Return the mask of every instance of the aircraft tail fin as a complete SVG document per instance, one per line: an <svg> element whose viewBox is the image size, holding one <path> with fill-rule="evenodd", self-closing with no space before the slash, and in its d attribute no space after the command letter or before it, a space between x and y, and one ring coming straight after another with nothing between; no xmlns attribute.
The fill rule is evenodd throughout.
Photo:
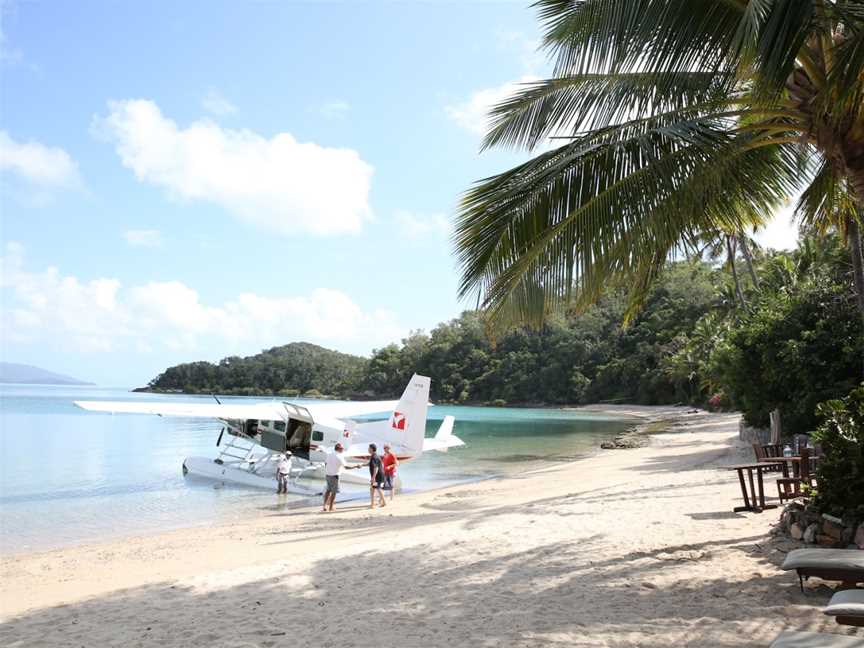
<svg viewBox="0 0 864 648"><path fill-rule="evenodd" d="M398 443L410 451L422 452L425 432L431 380L427 377L414 374L405 389L396 408L391 415L389 435L392 441Z"/></svg>
<svg viewBox="0 0 864 648"><path fill-rule="evenodd" d="M395 409L390 415L387 421L382 421L360 424L357 429L366 436L388 441L400 447L409 452L419 454L423 452L428 403L431 380L427 377L414 374L405 389Z"/></svg>

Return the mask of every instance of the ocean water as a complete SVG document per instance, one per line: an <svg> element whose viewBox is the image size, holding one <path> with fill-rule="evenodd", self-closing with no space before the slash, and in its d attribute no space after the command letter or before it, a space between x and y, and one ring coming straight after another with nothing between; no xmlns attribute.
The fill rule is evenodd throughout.
<svg viewBox="0 0 864 648"><path fill-rule="evenodd" d="M116 415L87 412L74 406L72 400L209 400L203 396L171 396L131 393L126 390L91 387L0 385L0 553L6 554L57 547L161 530L212 524L270 511L280 502L274 493L237 486L217 486L213 482L182 476L181 465L186 455L217 457L216 439L221 426L217 421L137 415ZM569 461L593 452L602 440L626 428L633 421L599 414L546 409L532 409L437 406L430 408L427 436L434 434L445 414L457 417L454 432L468 444L445 453L432 452L399 467L405 490L425 489L497 475L517 473L553 462ZM286 506L309 506L308 498L290 497ZM223 402L250 402L262 398L223 397Z"/></svg>

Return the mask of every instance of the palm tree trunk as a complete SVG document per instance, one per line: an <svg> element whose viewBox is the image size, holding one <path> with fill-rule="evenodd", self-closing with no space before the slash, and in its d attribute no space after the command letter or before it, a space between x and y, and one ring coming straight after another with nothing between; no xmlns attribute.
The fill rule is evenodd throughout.
<svg viewBox="0 0 864 648"><path fill-rule="evenodd" d="M862 256L862 243L860 229L858 222L852 217L847 220L847 239L850 251L853 273L853 278L859 311L862 319L862 323L864 323L864 256Z"/></svg>
<svg viewBox="0 0 864 648"><path fill-rule="evenodd" d="M726 236L726 242L728 258L737 296L742 304L742 307L746 309L746 301L740 284L735 261L735 246L733 245L734 237L730 236Z"/></svg>
<svg viewBox="0 0 864 648"><path fill-rule="evenodd" d="M747 238L741 233L740 238L742 251L749 274L757 291L760 289L760 283L754 267L752 257L750 252Z"/></svg>

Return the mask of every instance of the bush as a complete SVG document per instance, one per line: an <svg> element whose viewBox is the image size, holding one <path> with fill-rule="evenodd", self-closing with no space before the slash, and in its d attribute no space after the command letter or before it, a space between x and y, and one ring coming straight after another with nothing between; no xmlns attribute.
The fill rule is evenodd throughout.
<svg viewBox="0 0 864 648"><path fill-rule="evenodd" d="M818 412L825 420L814 433L814 438L821 443L824 453L817 470L818 493L816 501L821 510L840 516L846 513L860 513L864 508L864 382L843 399L828 401L819 405Z"/></svg>
<svg viewBox="0 0 864 648"><path fill-rule="evenodd" d="M768 297L753 310L744 316L712 354L712 371L735 407L740 408L747 423L757 427L768 427L770 411L780 408L784 435L810 433L819 423L815 408L821 402L842 397L855 387L861 377L861 359L864 348L860 316L848 288L829 282L813 282L790 293L784 292Z"/></svg>

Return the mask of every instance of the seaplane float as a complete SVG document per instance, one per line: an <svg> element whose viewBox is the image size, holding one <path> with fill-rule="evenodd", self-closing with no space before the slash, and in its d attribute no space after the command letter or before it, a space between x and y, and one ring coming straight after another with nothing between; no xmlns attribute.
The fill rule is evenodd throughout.
<svg viewBox="0 0 864 648"><path fill-rule="evenodd" d="M198 403L126 401L74 401L75 405L85 410L114 413L151 414L176 417L216 419L223 425L216 442L221 451L216 458L186 457L182 465L183 474L211 479L219 482L276 490L276 465L281 455L288 452L290 460L289 492L310 496L320 494L322 488L299 482L303 478L323 478L324 461L337 442L344 446L346 463L368 460L368 445L373 442L380 448L388 442L400 462L416 459L427 451L443 451L465 444L453 434L454 417L446 415L434 437L426 438L425 433L431 378L414 374L398 401L329 402L296 404L274 400L254 403L222 403L214 396L214 403ZM342 480L368 484L368 479L351 471L345 471ZM364 422L355 420L361 417L388 413L387 419Z"/></svg>

